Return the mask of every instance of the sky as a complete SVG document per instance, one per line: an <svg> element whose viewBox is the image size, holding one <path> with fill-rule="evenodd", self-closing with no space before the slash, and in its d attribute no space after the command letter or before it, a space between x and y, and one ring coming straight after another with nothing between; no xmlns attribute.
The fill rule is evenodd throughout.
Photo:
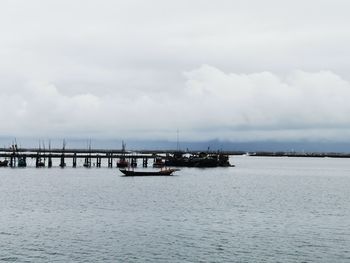
<svg viewBox="0 0 350 263"><path fill-rule="evenodd" d="M51 137L94 138L118 138L144 140L176 140L178 129L181 140L192 141L215 140L244 142L255 141L350 141L350 35L348 27L350 23L350 2L338 0L279 1L275 0L211 0L151 0L147 1L127 0L47 0L0 0L0 136L43 138Z"/></svg>

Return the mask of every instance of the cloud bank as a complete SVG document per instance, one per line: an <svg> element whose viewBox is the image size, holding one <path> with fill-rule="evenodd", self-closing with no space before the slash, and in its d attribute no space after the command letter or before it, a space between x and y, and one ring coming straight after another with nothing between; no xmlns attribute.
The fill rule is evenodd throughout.
<svg viewBox="0 0 350 263"><path fill-rule="evenodd" d="M345 141L350 139L349 102L349 66L345 58L350 56L350 35L348 31L350 2L342 0L302 1L253 0L243 1L168 0L130 1L65 0L39 1L14 0L0 2L0 136L129 138L157 140L161 139L176 140L176 130L180 129L180 137L185 140L198 140L217 139L239 141L274 140L322 140Z"/></svg>
<svg viewBox="0 0 350 263"><path fill-rule="evenodd" d="M334 73L327 71L312 72L294 71L282 78L270 72L264 72L248 74L227 73L213 66L203 65L196 69L184 73L184 83L173 93L150 91L144 92L138 91L136 96L133 91L125 92L116 91L105 94L95 92L70 95L64 94L52 83L27 83L19 89L10 89L3 93L0 99L2 134L41 136L80 136L159 139L174 139L175 130L179 129L182 137L188 140L205 140L215 138L225 140L258 140L339 139L350 138L350 102L350 83Z"/></svg>

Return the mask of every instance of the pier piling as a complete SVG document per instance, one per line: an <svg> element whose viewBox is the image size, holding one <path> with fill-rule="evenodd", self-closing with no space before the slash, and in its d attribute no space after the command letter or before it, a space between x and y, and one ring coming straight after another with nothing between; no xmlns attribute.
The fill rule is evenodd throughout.
<svg viewBox="0 0 350 263"><path fill-rule="evenodd" d="M12 155L11 154L10 161L10 167L14 167L15 162L14 161L15 157Z"/></svg>
<svg viewBox="0 0 350 263"><path fill-rule="evenodd" d="M83 166L87 168L90 168L91 166L91 158L87 157L85 157L84 165Z"/></svg>
<svg viewBox="0 0 350 263"><path fill-rule="evenodd" d="M64 154L62 154L60 160L60 165L58 165L62 168L64 168L66 164L65 163L65 158Z"/></svg>
<svg viewBox="0 0 350 263"><path fill-rule="evenodd" d="M99 156L97 156L96 161L96 167L100 168L101 166L101 157Z"/></svg>
<svg viewBox="0 0 350 263"><path fill-rule="evenodd" d="M48 158L48 167L51 168L52 166L52 158L51 153Z"/></svg>
<svg viewBox="0 0 350 263"><path fill-rule="evenodd" d="M72 164L73 168L76 168L77 163L77 159L76 155L78 154L74 153L73 156Z"/></svg>
<svg viewBox="0 0 350 263"><path fill-rule="evenodd" d="M136 158L132 158L131 161L131 167L137 167L137 159Z"/></svg>
<svg viewBox="0 0 350 263"><path fill-rule="evenodd" d="M147 167L148 165L148 159L147 158L143 158L143 167Z"/></svg>
<svg viewBox="0 0 350 263"><path fill-rule="evenodd" d="M108 158L108 168L112 168L113 166L113 161L112 154L108 153L106 154Z"/></svg>

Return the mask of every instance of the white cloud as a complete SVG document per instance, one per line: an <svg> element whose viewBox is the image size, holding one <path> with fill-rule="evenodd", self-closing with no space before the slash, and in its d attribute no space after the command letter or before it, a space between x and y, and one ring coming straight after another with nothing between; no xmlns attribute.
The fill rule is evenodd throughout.
<svg viewBox="0 0 350 263"><path fill-rule="evenodd" d="M32 83L20 91L16 90L4 97L0 106L2 113L3 133L19 135L62 136L90 136L161 139L172 139L174 130L180 128L183 139L197 140L217 138L228 140L301 139L327 139L336 140L350 137L350 123L348 117L350 113L350 83L329 71L311 72L295 71L283 78L269 72L246 74L226 73L207 64L184 74L187 80L174 96L166 93L148 92L139 93L136 98L127 93L113 93L109 96L86 93L75 95L63 95L53 84Z"/></svg>
<svg viewBox="0 0 350 263"><path fill-rule="evenodd" d="M273 139L298 139L307 138L341 140L348 138L349 94L348 64L345 58L350 56L348 26L350 19L347 13L350 3L342 0L302 1L253 0L243 1L164 0L138 1L56 0L44 2L37 0L29 1L16 0L0 2L0 111L0 135L61 136L131 137L157 139L174 139L174 131L179 128L183 139L208 139L215 138L236 140Z"/></svg>
<svg viewBox="0 0 350 263"><path fill-rule="evenodd" d="M247 130L256 132L257 137L260 130L278 133L281 138L286 130L286 138L293 137L288 130L295 130L296 137L311 138L316 134L307 135L308 129L320 129L317 138L328 137L330 132L323 133L321 129L350 129L350 123L348 117L350 113L350 106L347 102L350 98L350 83L342 79L337 75L329 71L311 72L295 71L283 79L274 74L267 72L248 74L227 74L215 68L206 65L202 67L186 74L189 79L187 83L188 89L199 104L203 102L204 109L209 108L208 114L211 122L214 126L230 129L234 133L242 129L244 134ZM302 130L301 135L298 131Z"/></svg>

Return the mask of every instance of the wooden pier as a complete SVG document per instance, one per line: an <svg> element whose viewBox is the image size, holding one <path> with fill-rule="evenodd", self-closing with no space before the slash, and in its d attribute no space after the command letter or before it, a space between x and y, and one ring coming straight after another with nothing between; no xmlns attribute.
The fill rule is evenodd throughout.
<svg viewBox="0 0 350 263"><path fill-rule="evenodd" d="M166 160L169 155L173 155L180 152L175 150L144 150L126 151L125 148L121 149L66 149L65 146L61 149L57 148L52 149L32 148L19 148L15 145L8 148L0 148L0 167L24 167L28 166L41 167L59 167L63 168L69 166L75 168L79 166L88 168L93 167L99 168L104 166L112 168L117 166L117 162L121 159L127 160L130 166L136 167L138 164L144 167L154 163L156 158ZM322 158L326 157L333 158L350 158L350 153L325 153L271 152L254 152L232 151L220 151L220 154L229 156L236 155L246 155L258 157L303 157ZM181 151L181 153L193 155L198 154L198 151ZM207 151L208 154L214 154L219 153L216 151Z"/></svg>
<svg viewBox="0 0 350 263"><path fill-rule="evenodd" d="M13 167L27 167L28 160L32 160L32 164L34 161L36 167L47 167L51 168L55 164L62 168L67 166L66 162L68 159L70 167L77 167L80 160L84 160L83 166L88 168L93 166L100 168L104 160L109 168L116 166L116 161L121 158L129 160L132 165L136 165L138 159L143 159L143 166L146 167L148 163L148 159L153 159L160 156L156 153L149 154L134 152L123 152L120 150L110 150L96 149L92 150L76 149L53 149L47 150L36 148L24 148L14 150L9 148L0 148L0 159L8 161L8 166Z"/></svg>
<svg viewBox="0 0 350 263"><path fill-rule="evenodd" d="M124 159L128 160L129 164L135 168L138 164L138 160L140 160L142 167L146 167L151 163L153 164L155 158L160 158L165 159L168 154L173 154L178 151L167 150L161 151L148 150L126 151L123 149L70 149L62 148L64 149L55 148L57 149L25 148L19 148L15 147L7 148L0 148L0 160L7 160L10 167L24 167L28 166L41 167L46 167L50 168L54 166L63 168L69 166L75 168L79 166L90 168L91 167L95 167L99 168L105 165L109 168L116 167L118 159ZM187 152L185 153L193 154L199 152ZM230 155L235 154L232 152L230 153L224 153Z"/></svg>

